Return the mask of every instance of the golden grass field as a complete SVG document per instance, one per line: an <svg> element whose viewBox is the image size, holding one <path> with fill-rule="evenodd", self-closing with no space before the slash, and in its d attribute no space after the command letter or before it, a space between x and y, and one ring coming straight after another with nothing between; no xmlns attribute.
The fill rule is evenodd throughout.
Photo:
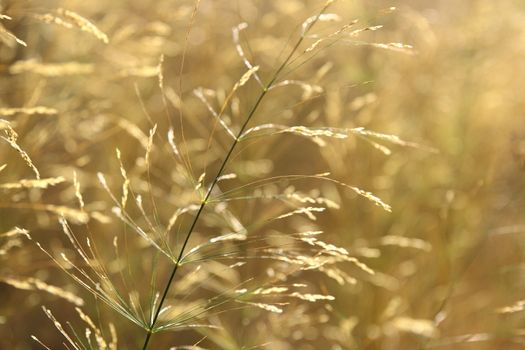
<svg viewBox="0 0 525 350"><path fill-rule="evenodd" d="M414 349L523 349L525 345L525 98L525 4L519 0L497 1L412 0L399 2L348 0L112 0L1 0L0 15L0 349L269 349L273 350Z"/></svg>

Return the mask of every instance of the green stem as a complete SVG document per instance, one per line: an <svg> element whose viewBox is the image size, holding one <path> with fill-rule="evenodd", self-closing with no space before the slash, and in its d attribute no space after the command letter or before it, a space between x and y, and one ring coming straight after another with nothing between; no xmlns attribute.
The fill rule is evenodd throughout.
<svg viewBox="0 0 525 350"><path fill-rule="evenodd" d="M212 192L224 170L247 126L257 110L260 104L281 73L304 40L304 34L317 22L319 18L326 10L329 4L327 3L319 13L315 19L303 33L287 57L275 72L268 84L266 85L254 104L231 146L204 197L189 229L180 251L174 267L169 278L149 328L143 345L142 350L147 350L151 336L154 332L158 318L179 266L184 254L185 249L196 225L210 197Z"/></svg>

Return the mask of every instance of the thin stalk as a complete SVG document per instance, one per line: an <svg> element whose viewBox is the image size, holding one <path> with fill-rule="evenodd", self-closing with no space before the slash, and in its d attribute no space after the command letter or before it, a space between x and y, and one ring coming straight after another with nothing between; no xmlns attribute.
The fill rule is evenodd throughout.
<svg viewBox="0 0 525 350"><path fill-rule="evenodd" d="M255 114L260 104L281 73L297 50L303 41L307 32L312 28L331 3L331 1L328 1L316 17L310 24L300 37L286 58L275 72L270 80L263 89L249 113L245 121L242 125L237 135L225 157L221 165L207 191L194 218L184 241L173 269L164 290L158 306L149 328L143 345L142 350L147 350L151 336L154 332L156 323L179 266L184 254L185 249L196 225L210 197L212 192L220 178L240 139L250 121Z"/></svg>

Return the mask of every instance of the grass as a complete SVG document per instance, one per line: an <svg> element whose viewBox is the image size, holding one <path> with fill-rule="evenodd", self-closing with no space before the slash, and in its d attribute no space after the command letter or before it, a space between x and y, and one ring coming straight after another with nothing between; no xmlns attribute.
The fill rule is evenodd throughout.
<svg viewBox="0 0 525 350"><path fill-rule="evenodd" d="M394 8L384 1L238 1L74 2L4 1L0 7L0 87L0 263L0 348L145 349L508 349L522 348L521 234L523 230L523 126L519 91L522 82L520 62L523 9L518 2L494 4L479 0L451 8L423 0Z"/></svg>

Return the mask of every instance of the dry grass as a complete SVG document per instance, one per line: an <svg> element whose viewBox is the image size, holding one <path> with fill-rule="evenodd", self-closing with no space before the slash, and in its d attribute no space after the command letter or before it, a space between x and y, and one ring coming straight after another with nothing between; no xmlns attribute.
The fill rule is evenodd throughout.
<svg viewBox="0 0 525 350"><path fill-rule="evenodd" d="M216 1L202 0L116 1L6 0L0 3L0 278L0 349L103 349L519 349L523 347L523 268L525 124L520 92L525 80L522 67L525 10L519 1L434 2L423 0L404 3L395 8L385 1Z"/></svg>

